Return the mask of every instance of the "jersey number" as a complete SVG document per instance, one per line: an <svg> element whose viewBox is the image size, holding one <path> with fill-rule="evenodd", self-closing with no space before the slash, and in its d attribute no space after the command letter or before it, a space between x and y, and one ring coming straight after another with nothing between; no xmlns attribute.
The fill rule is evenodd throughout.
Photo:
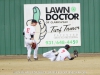
<svg viewBox="0 0 100 75"><path fill-rule="evenodd" d="M61 53L64 53L66 51L64 50L63 49Z"/></svg>
<svg viewBox="0 0 100 75"><path fill-rule="evenodd" d="M30 29L31 28L27 28L27 33L29 33Z"/></svg>

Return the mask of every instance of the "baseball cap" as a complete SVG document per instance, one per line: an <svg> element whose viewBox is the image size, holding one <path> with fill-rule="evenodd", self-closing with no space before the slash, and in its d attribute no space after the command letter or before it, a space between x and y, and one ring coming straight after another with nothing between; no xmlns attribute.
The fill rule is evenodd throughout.
<svg viewBox="0 0 100 75"><path fill-rule="evenodd" d="M66 46L65 44L65 49L67 49L71 47L67 44Z"/></svg>

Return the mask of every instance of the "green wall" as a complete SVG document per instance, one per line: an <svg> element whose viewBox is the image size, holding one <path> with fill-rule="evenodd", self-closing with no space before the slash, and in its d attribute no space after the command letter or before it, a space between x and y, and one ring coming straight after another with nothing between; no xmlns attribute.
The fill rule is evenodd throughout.
<svg viewBox="0 0 100 75"><path fill-rule="evenodd" d="M23 9L24 11L23 6L25 4L33 4L37 3L41 4L46 3L81 3L81 32L82 46L80 47L71 47L70 52L73 52L74 49L76 49L81 53L95 53L100 52L100 32L99 34L100 30L100 0L0 0L0 55L9 55L22 54L26 54L26 48L24 48L24 44L22 32L24 27L24 14ZM39 48L39 54L43 53L43 52L54 48L50 47L47 47L49 48L42 47L44 48ZM59 47L55 48L57 49L61 48Z"/></svg>

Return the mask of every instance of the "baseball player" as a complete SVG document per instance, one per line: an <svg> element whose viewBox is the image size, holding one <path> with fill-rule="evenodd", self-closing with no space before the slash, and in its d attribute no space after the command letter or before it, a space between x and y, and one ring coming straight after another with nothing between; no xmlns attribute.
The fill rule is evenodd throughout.
<svg viewBox="0 0 100 75"><path fill-rule="evenodd" d="M67 57L69 60L73 60L74 58L75 57L71 57L69 52L68 51L70 47L69 45L65 45L65 48L61 48L57 51L53 50L51 50L45 53L43 53L43 57L45 57L51 60L52 61L64 61Z"/></svg>
<svg viewBox="0 0 100 75"><path fill-rule="evenodd" d="M34 41L35 31L35 27L33 27L37 25L37 21L33 19L32 18L31 25L25 27L23 33L25 39L25 43L27 50L27 57L28 61L32 61L30 60L31 56L31 49L32 51L31 47L32 43L36 43L35 40ZM33 56L35 60L38 60L37 54L38 52L38 45L36 44L36 48L34 50L34 55Z"/></svg>

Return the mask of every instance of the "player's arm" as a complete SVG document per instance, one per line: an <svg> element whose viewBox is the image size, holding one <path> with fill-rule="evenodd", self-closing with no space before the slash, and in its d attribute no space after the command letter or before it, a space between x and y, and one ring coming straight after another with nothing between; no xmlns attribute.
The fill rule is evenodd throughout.
<svg viewBox="0 0 100 75"><path fill-rule="evenodd" d="M69 60L73 60L74 58L75 57L71 57L70 54L67 56Z"/></svg>
<svg viewBox="0 0 100 75"><path fill-rule="evenodd" d="M31 40L34 40L34 36L35 30L34 28L31 28L30 37L31 35Z"/></svg>
<svg viewBox="0 0 100 75"><path fill-rule="evenodd" d="M31 36L31 40L34 40L34 31L32 31L30 35Z"/></svg>
<svg viewBox="0 0 100 75"><path fill-rule="evenodd" d="M68 60L73 60L75 58L73 57L72 57Z"/></svg>

